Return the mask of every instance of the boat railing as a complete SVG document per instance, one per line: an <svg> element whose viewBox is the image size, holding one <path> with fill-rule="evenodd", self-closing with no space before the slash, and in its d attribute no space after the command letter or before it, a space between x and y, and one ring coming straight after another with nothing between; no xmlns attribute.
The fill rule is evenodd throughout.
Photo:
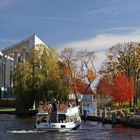
<svg viewBox="0 0 140 140"><path fill-rule="evenodd" d="M70 116L76 116L74 115L78 114L78 107L66 107L68 108L64 111L60 110L54 112L54 111L49 112L45 112L45 111L40 112L40 115L41 113L43 117L43 114L46 114L46 120L45 118L46 122L51 123L55 123L60 122L58 123L63 122L61 123L65 122L69 122L70 120ZM43 120L42 122L44 122Z"/></svg>
<svg viewBox="0 0 140 140"><path fill-rule="evenodd" d="M53 112L53 108L51 107L48 106L50 105L40 105L38 109L38 112L44 113L47 112L48 113ZM66 113L67 111L67 105L62 104L58 104L57 107L57 112Z"/></svg>

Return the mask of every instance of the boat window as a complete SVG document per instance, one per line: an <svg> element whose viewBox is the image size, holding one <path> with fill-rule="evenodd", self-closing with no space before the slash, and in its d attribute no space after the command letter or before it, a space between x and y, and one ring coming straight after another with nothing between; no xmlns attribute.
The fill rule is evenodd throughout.
<svg viewBox="0 0 140 140"><path fill-rule="evenodd" d="M66 128L66 126L65 125L61 125L61 128Z"/></svg>

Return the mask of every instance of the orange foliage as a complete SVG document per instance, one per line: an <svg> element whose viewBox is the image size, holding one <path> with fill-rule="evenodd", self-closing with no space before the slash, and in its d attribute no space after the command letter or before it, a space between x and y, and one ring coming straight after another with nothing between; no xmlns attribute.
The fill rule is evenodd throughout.
<svg viewBox="0 0 140 140"><path fill-rule="evenodd" d="M69 68L66 66L64 66L62 72L61 70L61 75L64 77L70 77L70 73L71 73Z"/></svg>
<svg viewBox="0 0 140 140"><path fill-rule="evenodd" d="M88 70L87 75L88 80L92 81L95 80L96 76L94 72L92 70Z"/></svg>
<svg viewBox="0 0 140 140"><path fill-rule="evenodd" d="M78 93L85 94L85 92L87 92L87 94L93 94L93 92L91 88L88 88L88 91L86 91L86 90L88 85L83 81L80 79L74 79L76 80L71 80L69 83L69 87L68 85L69 90L73 92L74 87L77 94Z"/></svg>
<svg viewBox="0 0 140 140"><path fill-rule="evenodd" d="M56 71L52 71L50 72L49 73L51 78L55 78L59 76L59 73Z"/></svg>
<svg viewBox="0 0 140 140"><path fill-rule="evenodd" d="M119 75L113 80L112 91L112 95L115 101L115 102L120 103L125 102L129 102L132 98L133 100L133 98L135 94L133 86L130 80L124 75L121 74Z"/></svg>
<svg viewBox="0 0 140 140"><path fill-rule="evenodd" d="M72 80L70 81L68 87L69 85L69 90L72 91L73 91L74 87L77 93L78 92L81 90L82 86L82 80L78 79L74 79L76 80Z"/></svg>
<svg viewBox="0 0 140 140"><path fill-rule="evenodd" d="M108 83L110 82L108 82L104 79L100 79L100 80L96 88L97 93L105 95L105 96L110 95L111 95L112 86Z"/></svg>

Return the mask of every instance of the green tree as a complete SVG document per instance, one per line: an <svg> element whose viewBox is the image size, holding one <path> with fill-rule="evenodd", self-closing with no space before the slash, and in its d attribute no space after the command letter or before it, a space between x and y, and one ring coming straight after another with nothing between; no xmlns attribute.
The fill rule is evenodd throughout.
<svg viewBox="0 0 140 140"><path fill-rule="evenodd" d="M65 102L68 101L68 97L69 93L67 88L66 85L64 85L63 81L60 79L47 79L45 85L46 85L45 88L45 99L48 101L50 101L55 98L57 100L61 102Z"/></svg>
<svg viewBox="0 0 140 140"><path fill-rule="evenodd" d="M42 74L42 67L43 69L42 65L43 65L41 61L42 52L47 49L45 49L45 46L40 45L42 46L36 46L36 47L31 49L27 57L26 61L28 61L30 63L31 67L31 72L32 78L30 82L31 82L31 92L33 96L34 102L35 100L36 105L38 104L40 100L42 100L44 96L43 95L43 91L44 81L46 78L44 74L43 72ZM38 49L39 48L41 49Z"/></svg>
<svg viewBox="0 0 140 140"><path fill-rule="evenodd" d="M59 60L54 50L52 48L49 52L45 49L44 49L42 54L41 56L41 60L40 58L41 63L40 66L41 64L41 69L43 76L44 74L46 78L58 78L59 76L59 71L60 73L59 66Z"/></svg>
<svg viewBox="0 0 140 140"><path fill-rule="evenodd" d="M17 97L16 110L19 114L25 114L31 108L32 108L34 101L36 104L37 105L38 104L40 100L47 100L46 97L46 86L47 88L50 87L46 84L49 84L48 80L53 80L59 77L59 72L58 59L54 51L41 45L36 47L36 46L30 50L27 56L25 61L23 62L18 63L18 64L15 69L14 74L14 89L16 93ZM50 86L51 90L53 89ZM52 84L53 86L53 82L51 82ZM61 86L62 88L63 90L63 86ZM62 90L60 93L61 94Z"/></svg>
<svg viewBox="0 0 140 140"><path fill-rule="evenodd" d="M18 114L20 114L27 113L29 108L32 108L34 100L33 95L31 91L31 81L32 77L31 72L32 74L31 67L30 63L26 62L24 63L23 62L19 63L16 67L16 68L14 72L14 77L13 81L14 85L14 90L16 94L16 110Z"/></svg>

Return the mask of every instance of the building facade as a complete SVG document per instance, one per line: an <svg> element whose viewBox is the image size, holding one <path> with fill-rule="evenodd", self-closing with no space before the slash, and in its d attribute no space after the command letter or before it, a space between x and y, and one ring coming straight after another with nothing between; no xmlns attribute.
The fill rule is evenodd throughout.
<svg viewBox="0 0 140 140"><path fill-rule="evenodd" d="M36 46L38 47L42 47L42 46L47 48L48 49L49 49L48 46L35 35L33 35L21 41L10 46L3 49L0 53L0 93L2 98L6 98L7 95L6 94L8 89L9 89L13 86L12 83L11 76L11 72L14 68L18 62L23 61L25 60L28 53L30 49Z"/></svg>
<svg viewBox="0 0 140 140"><path fill-rule="evenodd" d="M0 54L0 94L2 98L6 97L7 95L5 94L10 87L12 87L11 76L11 69L12 71L14 64L13 66L14 62L13 64L13 59L6 55L4 55L1 51Z"/></svg>

